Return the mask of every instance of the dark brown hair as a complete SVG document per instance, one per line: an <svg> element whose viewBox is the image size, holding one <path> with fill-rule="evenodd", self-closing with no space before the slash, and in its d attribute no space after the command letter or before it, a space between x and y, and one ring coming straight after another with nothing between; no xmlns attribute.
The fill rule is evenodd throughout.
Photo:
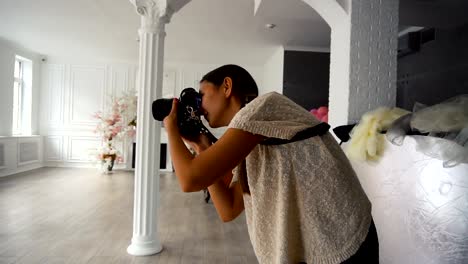
<svg viewBox="0 0 468 264"><path fill-rule="evenodd" d="M223 82L226 77L230 77L232 80L232 87L234 95L241 99L242 106L243 106L258 96L258 89L257 85L255 81L248 71L238 65L228 64L215 69L211 71L204 75L200 82L206 81L210 82L219 87Z"/></svg>

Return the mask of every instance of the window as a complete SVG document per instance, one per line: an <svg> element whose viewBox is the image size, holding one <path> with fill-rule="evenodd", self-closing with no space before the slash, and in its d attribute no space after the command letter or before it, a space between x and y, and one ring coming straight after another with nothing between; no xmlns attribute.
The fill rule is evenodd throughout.
<svg viewBox="0 0 468 264"><path fill-rule="evenodd" d="M17 134L21 134L21 130L22 102L22 87L24 86L23 75L23 62L17 58L15 59L14 74L14 80L13 103L13 118L12 133L13 135Z"/></svg>
<svg viewBox="0 0 468 264"><path fill-rule="evenodd" d="M30 124L31 114L29 110L31 110L31 100L30 96L31 92L32 68L32 62L26 59L16 55L14 69L13 99L13 106L12 133L13 135L30 134Z"/></svg>

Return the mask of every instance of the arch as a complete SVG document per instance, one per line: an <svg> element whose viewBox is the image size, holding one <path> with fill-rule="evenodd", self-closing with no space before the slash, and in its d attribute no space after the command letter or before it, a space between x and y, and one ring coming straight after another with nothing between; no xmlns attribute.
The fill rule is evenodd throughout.
<svg viewBox="0 0 468 264"><path fill-rule="evenodd" d="M329 122L332 127L349 123L348 116L349 107L350 67L350 55L351 49L350 45L351 25L351 20L349 12L343 6L349 7L352 0L341 0L341 5L338 1L320 0L302 0L307 4L313 8L328 24L331 30L330 49L329 101ZM343 45L343 41L348 42L348 45Z"/></svg>
<svg viewBox="0 0 468 264"><path fill-rule="evenodd" d="M331 32L330 56L329 91L329 107L330 111L329 118L329 122L332 127L349 123L349 116L350 74L351 34L351 18L350 9L352 0L301 0L315 10L324 20L330 26ZM254 0L256 9L260 4L261 0Z"/></svg>
<svg viewBox="0 0 468 264"><path fill-rule="evenodd" d="M331 30L333 30L334 26L339 25L346 21L349 21L349 16L347 12L337 1L323 0L301 0L313 8L330 26ZM347 1L349 0L344 0Z"/></svg>

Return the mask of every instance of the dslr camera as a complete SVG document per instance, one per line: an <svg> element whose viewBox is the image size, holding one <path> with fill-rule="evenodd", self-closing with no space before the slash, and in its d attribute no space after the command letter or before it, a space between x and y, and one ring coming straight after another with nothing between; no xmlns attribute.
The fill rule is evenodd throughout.
<svg viewBox="0 0 468 264"><path fill-rule="evenodd" d="M206 134L212 143L216 142L217 138L203 125L201 118L201 95L193 88L189 87L182 90L179 100L177 115L177 122L181 135L188 140L196 140L200 134ZM162 121L171 112L173 99L163 98L155 100L152 104L152 114L155 120Z"/></svg>

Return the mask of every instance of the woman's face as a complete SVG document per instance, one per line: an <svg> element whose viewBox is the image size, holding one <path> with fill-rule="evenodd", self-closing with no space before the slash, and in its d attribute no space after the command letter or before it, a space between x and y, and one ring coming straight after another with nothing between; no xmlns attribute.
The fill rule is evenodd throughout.
<svg viewBox="0 0 468 264"><path fill-rule="evenodd" d="M227 101L224 93L222 87L218 87L212 83L207 81L200 82L200 88L199 92L202 97L202 108L201 110L205 118L209 122L210 127L215 128L224 126L228 125L223 123L223 115L224 111L227 106Z"/></svg>

